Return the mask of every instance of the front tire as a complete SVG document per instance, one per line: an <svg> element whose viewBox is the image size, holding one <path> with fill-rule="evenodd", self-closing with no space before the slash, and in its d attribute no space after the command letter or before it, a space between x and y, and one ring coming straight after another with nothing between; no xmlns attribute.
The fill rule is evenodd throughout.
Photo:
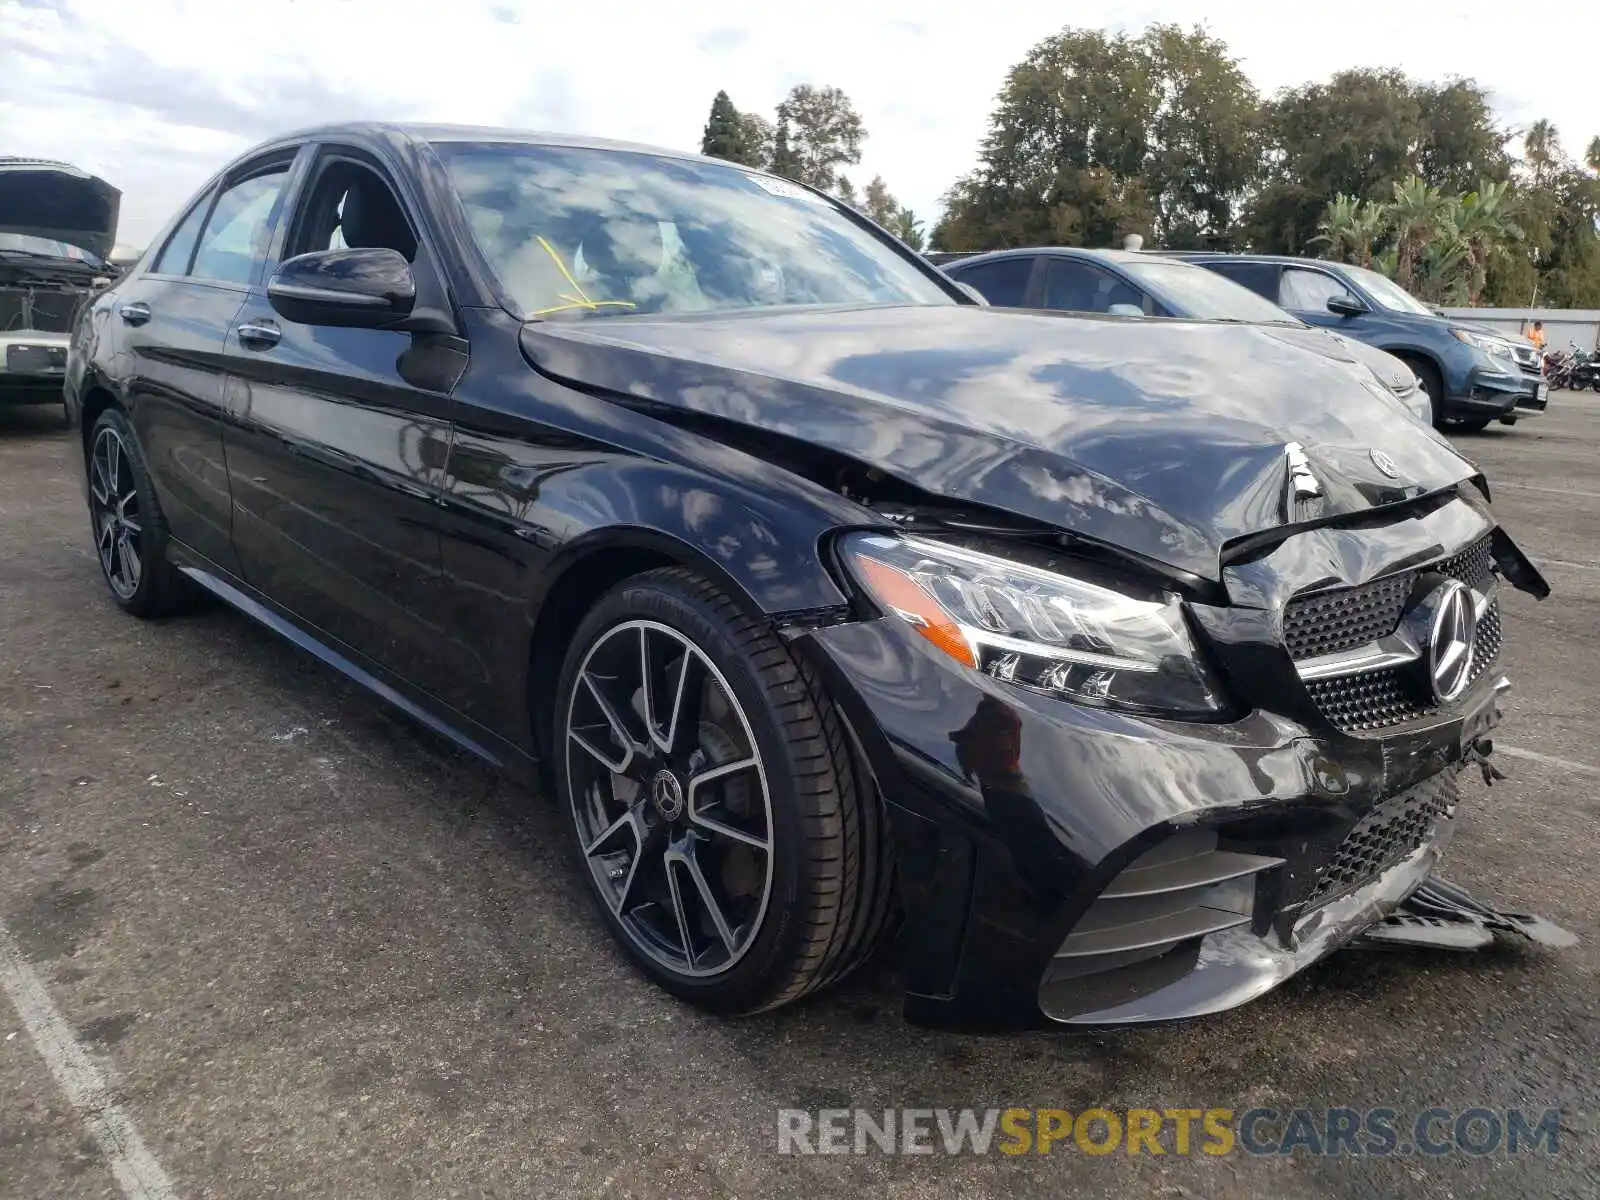
<svg viewBox="0 0 1600 1200"><path fill-rule="evenodd" d="M768 628L694 573L676 568L649 572L621 584L598 603L576 632L558 684L551 754L559 794L569 814L577 862L611 932L633 963L668 991L713 1011L742 1014L777 1007L838 979L870 954L889 918L892 874L879 807L852 759L840 718L818 682Z"/></svg>
<svg viewBox="0 0 1600 1200"><path fill-rule="evenodd" d="M104 578L118 606L138 617L161 617L183 610L189 597L186 581L167 559L168 531L151 480L127 417L118 409L110 408L101 414L91 431L86 465L89 483L89 504L96 551Z"/></svg>

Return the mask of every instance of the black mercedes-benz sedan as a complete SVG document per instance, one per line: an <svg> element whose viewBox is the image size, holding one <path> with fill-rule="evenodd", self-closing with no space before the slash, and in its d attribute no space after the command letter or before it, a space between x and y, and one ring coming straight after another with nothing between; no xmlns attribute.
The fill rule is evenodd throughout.
<svg viewBox="0 0 1600 1200"><path fill-rule="evenodd" d="M628 958L674 994L725 1013L777 1007L839 979L900 925L910 1017L927 1023L1111 1025L1208 1013L1247 1001L1382 920L1426 880L1448 838L1462 765L1484 759L1498 714L1502 582L1543 596L1544 580L1497 523L1477 469L1344 368L1260 327L1002 312L984 306L858 213L808 188L730 163L648 148L485 129L359 125L306 131L262 145L218 174L77 324L67 368L95 544L113 598L136 617L170 614L203 591L224 598L467 750L548 789L562 810L575 873Z"/></svg>

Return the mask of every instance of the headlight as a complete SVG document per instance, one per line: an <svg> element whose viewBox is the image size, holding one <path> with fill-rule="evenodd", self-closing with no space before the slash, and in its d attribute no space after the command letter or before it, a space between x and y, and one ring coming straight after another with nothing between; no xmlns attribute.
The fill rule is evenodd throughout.
<svg viewBox="0 0 1600 1200"><path fill-rule="evenodd" d="M1493 357L1501 358L1516 362L1512 346L1507 342L1471 331L1457 328L1450 331L1458 340Z"/></svg>
<svg viewBox="0 0 1600 1200"><path fill-rule="evenodd" d="M1214 717L1225 709L1222 698L1198 656L1175 598L1139 599L1102 586L1007 559L931 541L854 533L840 542L847 569L887 613L906 622L934 647L966 666L1000 680L1072 701L1158 715L1195 718Z"/></svg>

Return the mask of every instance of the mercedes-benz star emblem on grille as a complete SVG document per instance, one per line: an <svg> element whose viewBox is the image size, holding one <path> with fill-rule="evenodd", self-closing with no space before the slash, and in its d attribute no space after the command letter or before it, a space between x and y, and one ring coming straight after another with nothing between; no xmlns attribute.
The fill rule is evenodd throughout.
<svg viewBox="0 0 1600 1200"><path fill-rule="evenodd" d="M1373 449L1369 453L1373 464L1385 475L1391 478L1399 478L1399 471L1395 463L1383 450Z"/></svg>
<svg viewBox="0 0 1600 1200"><path fill-rule="evenodd" d="M1435 606L1428 647L1428 665L1434 694L1440 702L1451 702L1461 695L1469 682L1476 639L1476 617L1472 591L1459 581L1450 581L1442 586Z"/></svg>
<svg viewBox="0 0 1600 1200"><path fill-rule="evenodd" d="M1285 444L1285 458L1293 494L1296 499L1316 497L1322 495L1322 486L1312 471L1309 460L1301 444L1296 441Z"/></svg>

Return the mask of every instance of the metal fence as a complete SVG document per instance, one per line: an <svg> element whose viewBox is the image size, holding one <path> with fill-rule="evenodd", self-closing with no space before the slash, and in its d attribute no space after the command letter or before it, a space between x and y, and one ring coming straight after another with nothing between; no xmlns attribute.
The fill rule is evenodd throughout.
<svg viewBox="0 0 1600 1200"><path fill-rule="evenodd" d="M1585 310L1571 309L1457 308L1447 308L1442 311L1449 317L1488 326L1509 333L1526 334L1535 320L1542 321L1548 350L1565 349L1571 344L1588 351L1600 350L1600 309Z"/></svg>

